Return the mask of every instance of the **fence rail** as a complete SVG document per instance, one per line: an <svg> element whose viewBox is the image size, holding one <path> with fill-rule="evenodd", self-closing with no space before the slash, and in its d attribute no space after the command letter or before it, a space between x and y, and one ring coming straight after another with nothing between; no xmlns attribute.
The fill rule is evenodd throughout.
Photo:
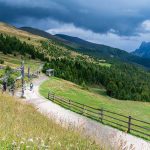
<svg viewBox="0 0 150 150"><path fill-rule="evenodd" d="M145 121L140 120L135 118L132 118L132 116L125 116L125 115L114 112L101 108L96 108L77 102L73 101L69 99L62 98L58 96L51 92L48 92L48 99L56 103L61 105L66 108L76 112L93 119L98 121L104 124L112 126L121 130L125 132L130 133L143 138L150 140L150 123Z"/></svg>

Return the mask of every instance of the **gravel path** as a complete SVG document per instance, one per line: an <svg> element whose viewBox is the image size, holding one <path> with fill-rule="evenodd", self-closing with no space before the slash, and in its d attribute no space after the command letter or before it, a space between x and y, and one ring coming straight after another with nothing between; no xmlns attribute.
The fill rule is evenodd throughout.
<svg viewBox="0 0 150 150"><path fill-rule="evenodd" d="M26 91L25 90L25 95L26 99L23 100L33 105L37 108L37 112L38 111L50 118L54 118L56 122L60 124L65 127L72 128L76 129L74 130L79 130L83 135L87 136L92 139L97 143L103 146L107 149L112 149L116 150L120 149L129 150L129 149L134 150L150 150L150 143L145 141L144 140L125 133L116 129L103 125L83 116L82 116L71 111L65 109L41 96L38 91L39 87L40 84L48 79L49 78L43 75L42 76L35 80L34 82L34 86L33 91L30 91L28 87ZM17 96L21 95L18 91Z"/></svg>

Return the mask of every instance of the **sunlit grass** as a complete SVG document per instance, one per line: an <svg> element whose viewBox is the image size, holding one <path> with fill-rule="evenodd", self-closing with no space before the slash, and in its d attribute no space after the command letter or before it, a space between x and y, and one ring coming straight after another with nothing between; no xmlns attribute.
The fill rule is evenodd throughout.
<svg viewBox="0 0 150 150"><path fill-rule="evenodd" d="M19 55L15 56L10 54L4 55L4 54L0 52L0 60L4 60L4 64L1 65L5 66L9 66L13 68L17 68L21 66L21 64L22 60L21 55L17 54ZM31 71L35 71L39 68L42 63L40 60L36 60L30 59L27 57L23 57L25 68L26 73L28 69L29 66Z"/></svg>
<svg viewBox="0 0 150 150"><path fill-rule="evenodd" d="M79 133L76 132L70 129L65 129L63 128L52 120L50 120L39 113L31 106L20 102L16 100L16 99L5 94L0 94L0 145L0 149L28 149L26 148L33 149L71 149L69 150L76 149L84 149L82 150L92 149L90 150L100 149L99 147L94 144L89 140L85 138L80 136Z"/></svg>
<svg viewBox="0 0 150 150"><path fill-rule="evenodd" d="M98 92L98 88L96 92L85 90L81 87L68 81L56 78L50 78L49 81L44 82L41 86L40 91L40 93L46 97L49 90L55 93L60 96L71 99L78 102L92 106L98 108L106 108L113 111L124 114L128 116L130 115L137 118L150 122L150 103L134 101L128 101L118 100L108 97L103 90ZM103 94L100 93L102 92Z"/></svg>
<svg viewBox="0 0 150 150"><path fill-rule="evenodd" d="M150 122L150 103L134 101L128 101L118 100L108 97L104 89L98 89L98 87L93 88L89 88L89 90L85 90L80 86L76 85L71 82L56 78L52 77L54 78L50 78L49 81L44 82L41 86L40 89L40 93L47 98L48 92L50 91L61 97L73 100L73 101L78 102L81 104L83 104L94 107L95 108L101 108L127 116L132 116L132 117L143 121ZM126 126L126 128L122 128L121 126L115 125L115 127L127 132L128 123L123 123L116 121L117 122L121 124ZM141 126L148 128L148 126L143 124L139 122L132 121L132 123L135 123ZM128 122L128 118L123 118L118 116L118 117L113 115L113 117L117 117L118 119L122 119L127 122ZM144 135L139 134L137 135L142 136ZM114 126L114 124L109 124L111 123L108 124ZM109 118L111 121L115 121L113 120ZM137 134L133 132L131 132L134 134ZM146 139L147 137L144 136ZM136 127L133 128L136 129ZM142 129L139 130L142 131Z"/></svg>

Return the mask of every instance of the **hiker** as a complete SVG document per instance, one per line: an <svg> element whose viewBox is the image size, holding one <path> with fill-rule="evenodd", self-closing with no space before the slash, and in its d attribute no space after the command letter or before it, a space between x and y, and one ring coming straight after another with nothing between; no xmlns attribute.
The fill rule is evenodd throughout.
<svg viewBox="0 0 150 150"><path fill-rule="evenodd" d="M26 90L27 86L27 82L25 80L24 86L24 90Z"/></svg>
<svg viewBox="0 0 150 150"><path fill-rule="evenodd" d="M10 92L11 91L13 96L14 96L15 86L15 82L13 82L10 88Z"/></svg>
<svg viewBox="0 0 150 150"><path fill-rule="evenodd" d="M7 89L7 85L6 81L3 81L2 94L4 91L5 93Z"/></svg>
<svg viewBox="0 0 150 150"><path fill-rule="evenodd" d="M30 91L32 91L33 87L33 83L30 83Z"/></svg>

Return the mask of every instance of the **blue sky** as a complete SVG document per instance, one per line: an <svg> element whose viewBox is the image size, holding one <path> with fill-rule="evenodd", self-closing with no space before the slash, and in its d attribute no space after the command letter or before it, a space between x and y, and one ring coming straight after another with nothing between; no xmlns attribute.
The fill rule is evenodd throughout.
<svg viewBox="0 0 150 150"><path fill-rule="evenodd" d="M139 46L142 41L150 41L150 0L104 0L43 0L0 0L0 21L6 22L18 26L30 26L42 29L52 34L61 33L79 37L86 40L97 43L104 44L123 49L129 51L135 50Z"/></svg>

